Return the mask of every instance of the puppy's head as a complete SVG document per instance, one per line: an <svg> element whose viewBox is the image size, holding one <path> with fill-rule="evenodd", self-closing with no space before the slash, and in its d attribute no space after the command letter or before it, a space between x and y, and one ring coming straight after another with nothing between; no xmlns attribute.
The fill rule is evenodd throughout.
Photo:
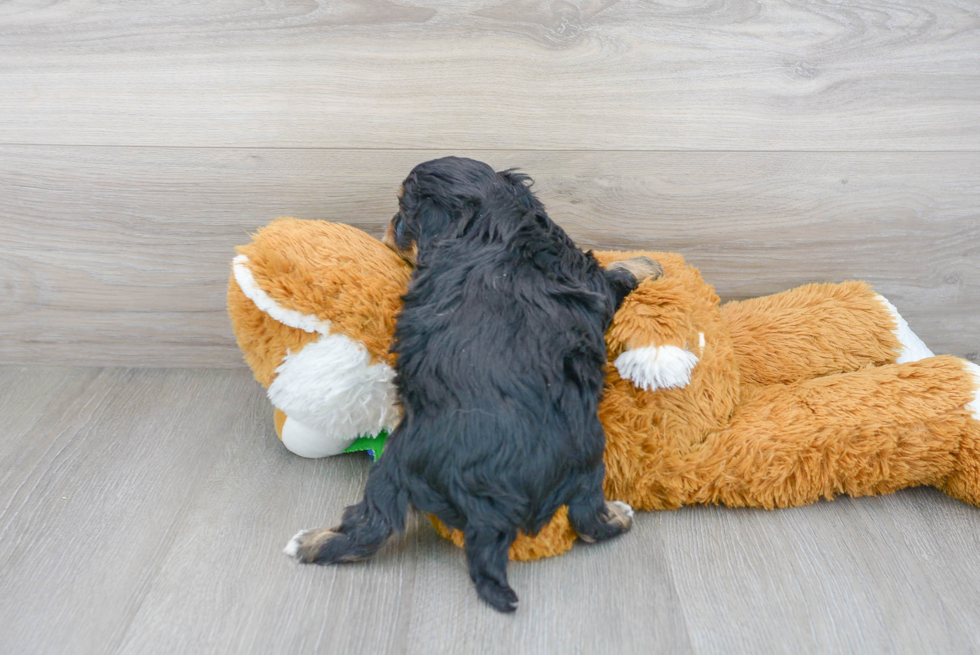
<svg viewBox="0 0 980 655"><path fill-rule="evenodd" d="M383 242L412 264L423 258L429 247L442 240L460 237L476 225L502 213L508 208L519 210L516 214L541 209L541 205L530 191L530 178L510 170L497 173L487 164L466 158L446 157L425 162L415 167L404 181L399 191L399 208L388 227Z"/></svg>

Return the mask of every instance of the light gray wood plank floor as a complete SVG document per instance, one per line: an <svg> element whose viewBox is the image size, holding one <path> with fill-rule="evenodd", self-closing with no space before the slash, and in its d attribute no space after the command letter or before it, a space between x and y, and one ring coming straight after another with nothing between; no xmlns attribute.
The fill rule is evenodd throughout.
<svg viewBox="0 0 980 655"><path fill-rule="evenodd" d="M414 520L406 532L369 563L327 568L297 566L279 551L295 530L333 522L345 505L357 499L370 463L361 455L309 461L290 455L276 441L264 393L245 370L0 368L0 653L598 653L961 652L980 651L980 510L925 488L878 498L842 499L789 510L771 511L700 507L639 515L632 533L598 547L580 545L558 559L511 565L510 573L522 605L514 616L501 616L479 603L467 578L462 552L436 536L425 520Z"/></svg>

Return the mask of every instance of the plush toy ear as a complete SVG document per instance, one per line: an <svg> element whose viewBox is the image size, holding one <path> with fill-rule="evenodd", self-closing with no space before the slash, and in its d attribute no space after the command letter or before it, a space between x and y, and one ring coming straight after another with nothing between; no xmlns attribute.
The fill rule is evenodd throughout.
<svg viewBox="0 0 980 655"><path fill-rule="evenodd" d="M690 281L684 273L683 266L671 260L680 258L650 253L665 266L665 275L642 283L624 300L607 334L607 344L611 361L621 377L631 381L638 387L648 391L682 388L688 385L705 346L703 333L699 332L696 324L694 308L702 304L696 295L692 294ZM638 253L624 253L632 256Z"/></svg>

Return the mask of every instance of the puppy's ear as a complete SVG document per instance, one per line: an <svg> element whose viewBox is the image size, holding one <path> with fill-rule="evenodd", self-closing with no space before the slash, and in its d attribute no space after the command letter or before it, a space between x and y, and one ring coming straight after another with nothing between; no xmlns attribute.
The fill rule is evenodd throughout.
<svg viewBox="0 0 980 655"><path fill-rule="evenodd" d="M531 189L534 183L533 179L528 175L518 172L517 169L509 169L498 172L497 175L502 181L514 188L516 192L519 206L526 211L544 212L544 208Z"/></svg>
<svg viewBox="0 0 980 655"><path fill-rule="evenodd" d="M527 189L533 185L533 179L528 175L521 173L516 169L508 169L503 171L499 171L497 174L500 178L509 184Z"/></svg>
<svg viewBox="0 0 980 655"><path fill-rule="evenodd" d="M478 199L474 198L470 198L461 203L457 209L455 219L456 224L455 237L463 237L476 223L482 211L483 203Z"/></svg>
<svg viewBox="0 0 980 655"><path fill-rule="evenodd" d="M429 246L443 238L453 238L461 236L472 226L480 210L480 204L477 200L468 199L448 207L430 198L425 198L419 204L417 215L419 253L427 252Z"/></svg>

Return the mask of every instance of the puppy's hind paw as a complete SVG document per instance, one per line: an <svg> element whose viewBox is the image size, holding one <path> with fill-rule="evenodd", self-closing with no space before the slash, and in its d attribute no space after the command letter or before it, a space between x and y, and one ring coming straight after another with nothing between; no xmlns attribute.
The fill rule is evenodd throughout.
<svg viewBox="0 0 980 655"><path fill-rule="evenodd" d="M634 515L634 509L628 504L621 501L607 501L607 509L612 513L611 505L615 509L617 514L625 515L625 521L631 526Z"/></svg>
<svg viewBox="0 0 980 655"><path fill-rule="evenodd" d="M292 537L283 550L284 553L291 557L298 559L298 556L302 537L307 534L310 530L302 530Z"/></svg>
<svg viewBox="0 0 980 655"><path fill-rule="evenodd" d="M353 561L358 558L346 556L343 541L347 541L347 536L333 529L323 528L319 529L299 531L288 543L282 551L302 563L328 564L346 561Z"/></svg>
<svg viewBox="0 0 980 655"><path fill-rule="evenodd" d="M501 584L489 578L484 578L476 581L476 587L479 597L499 612L509 613L517 610L518 597L512 588L505 584Z"/></svg>
<svg viewBox="0 0 980 655"><path fill-rule="evenodd" d="M630 505L620 501L606 501L605 507L606 517L606 530L610 537L625 533L631 529L633 523L634 511Z"/></svg>

